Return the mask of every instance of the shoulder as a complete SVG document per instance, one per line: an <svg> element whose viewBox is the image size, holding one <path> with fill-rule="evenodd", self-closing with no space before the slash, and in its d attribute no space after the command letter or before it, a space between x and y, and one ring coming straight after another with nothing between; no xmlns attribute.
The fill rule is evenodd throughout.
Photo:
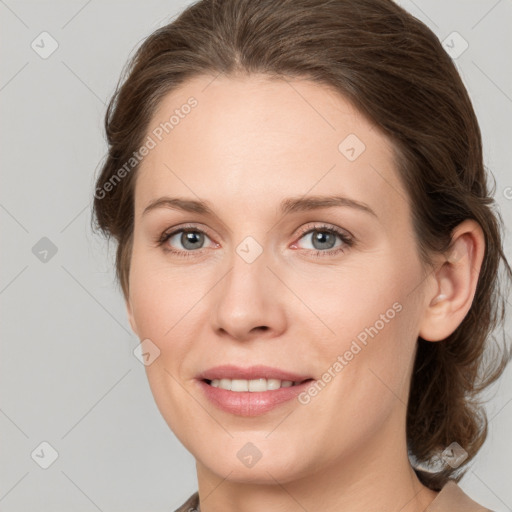
<svg viewBox="0 0 512 512"><path fill-rule="evenodd" d="M185 503L184 503L173 512L198 512L199 498L197 490L196 492L189 497Z"/></svg>
<svg viewBox="0 0 512 512"><path fill-rule="evenodd" d="M444 486L426 510L425 512L494 512L489 509L479 504L470 498L454 480L449 480Z"/></svg>

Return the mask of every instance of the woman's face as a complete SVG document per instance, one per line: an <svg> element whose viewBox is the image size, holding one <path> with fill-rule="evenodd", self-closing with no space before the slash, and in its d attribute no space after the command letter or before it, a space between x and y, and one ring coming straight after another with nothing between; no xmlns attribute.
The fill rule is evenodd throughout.
<svg viewBox="0 0 512 512"><path fill-rule="evenodd" d="M327 87L305 81L277 81L254 75L242 78L202 77L191 80L164 98L147 131L147 153L140 166L135 192L135 219L128 308L131 325L148 350L147 375L154 398L166 422L204 470L237 481L283 483L336 464L374 460L405 451L405 413L414 352L426 302L422 269L417 253L409 205L395 169L390 141L349 104ZM240 368L205 375L236 379L231 391L203 382L204 372L226 364ZM278 386L280 380L311 380L296 387L254 392L243 390L247 376L251 390L267 383L258 377L278 377L269 383ZM291 379L256 368L252 374L243 371L259 365L294 374ZM350 200L366 205L355 207Z"/></svg>

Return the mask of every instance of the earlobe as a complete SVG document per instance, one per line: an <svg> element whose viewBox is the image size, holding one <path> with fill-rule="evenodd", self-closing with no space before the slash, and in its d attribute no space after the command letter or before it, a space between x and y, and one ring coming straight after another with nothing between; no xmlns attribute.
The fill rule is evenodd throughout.
<svg viewBox="0 0 512 512"><path fill-rule="evenodd" d="M424 298L427 302L420 325L419 336L428 341L442 341L455 331L467 314L473 301L485 250L485 240L483 232L479 224L471 219L467 219L456 227L452 234L452 241L451 248L442 264L433 274L435 292Z"/></svg>

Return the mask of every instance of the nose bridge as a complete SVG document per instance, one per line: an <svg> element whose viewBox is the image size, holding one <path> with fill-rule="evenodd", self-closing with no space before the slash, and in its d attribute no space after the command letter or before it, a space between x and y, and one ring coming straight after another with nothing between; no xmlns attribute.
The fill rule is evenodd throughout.
<svg viewBox="0 0 512 512"><path fill-rule="evenodd" d="M233 233L233 245L231 246L230 253L226 256L229 261L230 272L226 277L225 289L223 294L234 292L235 293L244 288L251 289L253 293L257 293L259 287L264 285L268 286L268 275L270 272L266 266L273 266L272 258L271 237L267 236L263 230L256 232L250 227L255 225L242 221L239 231Z"/></svg>
<svg viewBox="0 0 512 512"><path fill-rule="evenodd" d="M232 302L232 306L236 308L241 308L246 300L251 299L249 302L255 304L262 298L264 289L269 289L268 274L271 274L266 265L271 265L268 255L269 250L264 250L262 246L252 237L247 237L235 247L230 259L230 271L226 278L224 288L222 294L225 299Z"/></svg>
<svg viewBox="0 0 512 512"><path fill-rule="evenodd" d="M247 236L238 245L234 247L229 259L229 270L218 289L215 302L214 328L228 332L234 337L241 339L249 337L255 328L262 328L279 331L283 328L284 312L279 303L279 295L274 288L280 284L268 267L273 267L272 249L263 247L253 236Z"/></svg>

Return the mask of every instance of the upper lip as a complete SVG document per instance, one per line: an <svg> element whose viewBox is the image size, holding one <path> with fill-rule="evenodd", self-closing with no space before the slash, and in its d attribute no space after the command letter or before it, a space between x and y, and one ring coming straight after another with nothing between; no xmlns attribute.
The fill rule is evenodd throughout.
<svg viewBox="0 0 512 512"><path fill-rule="evenodd" d="M296 382L300 382L312 378L306 375L302 375L288 371L263 365L258 365L244 368L232 365L222 365L210 368L200 373L196 378L200 380L209 380L226 378L229 379L236 379L253 380L261 378L271 379L286 380Z"/></svg>

